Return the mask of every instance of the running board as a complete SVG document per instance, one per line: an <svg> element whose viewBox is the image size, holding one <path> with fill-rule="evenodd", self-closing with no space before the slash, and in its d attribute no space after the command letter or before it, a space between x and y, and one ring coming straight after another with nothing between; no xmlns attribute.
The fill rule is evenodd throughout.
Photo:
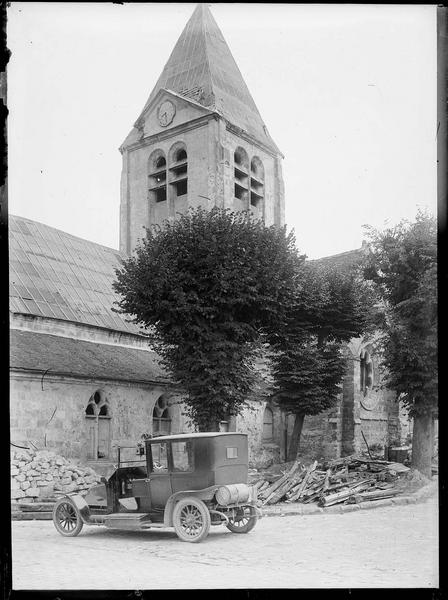
<svg viewBox="0 0 448 600"><path fill-rule="evenodd" d="M153 525L151 521L148 513L112 513L104 517L104 524L106 527L119 529L134 530L138 530L150 528Z"/></svg>

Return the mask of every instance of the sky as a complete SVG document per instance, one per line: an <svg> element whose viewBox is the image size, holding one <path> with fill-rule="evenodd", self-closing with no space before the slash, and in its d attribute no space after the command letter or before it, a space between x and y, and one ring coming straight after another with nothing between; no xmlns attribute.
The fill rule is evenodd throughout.
<svg viewBox="0 0 448 600"><path fill-rule="evenodd" d="M298 249L313 259L361 247L364 223L380 229L406 219L413 220L419 207L436 214L437 197L436 180L437 68L436 5L209 4L270 133L284 155L286 225L295 231ZM113 248L118 248L121 157L118 149L138 117L195 5L171 3L12 3L8 9L7 44L12 53L8 68L8 110L9 212Z"/></svg>

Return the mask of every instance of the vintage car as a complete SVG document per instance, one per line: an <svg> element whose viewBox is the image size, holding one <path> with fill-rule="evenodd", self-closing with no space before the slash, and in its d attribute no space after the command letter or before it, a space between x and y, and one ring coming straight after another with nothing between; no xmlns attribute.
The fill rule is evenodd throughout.
<svg viewBox="0 0 448 600"><path fill-rule="evenodd" d="M173 527L181 541L200 542L208 535L210 526L224 524L233 533L246 533L252 530L261 514L257 501L256 488L247 484L248 470L248 446L246 433L203 433L170 435L151 438L132 448L132 459L126 460L127 447L118 448L118 464L111 476L92 488L84 497L76 492L64 494L56 503L53 512L53 522L58 532L65 536L77 536L85 525L104 525L110 528L133 530L144 530L154 528Z"/></svg>

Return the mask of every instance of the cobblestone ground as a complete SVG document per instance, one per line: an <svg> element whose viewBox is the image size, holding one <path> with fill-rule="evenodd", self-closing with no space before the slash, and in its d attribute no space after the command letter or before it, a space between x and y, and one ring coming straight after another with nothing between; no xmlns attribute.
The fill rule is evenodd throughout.
<svg viewBox="0 0 448 600"><path fill-rule="evenodd" d="M232 534L223 527L214 527L205 542L195 544L180 542L172 529L146 532L128 532L108 530L103 527L85 527L77 538L64 538L57 533L51 521L21 521L12 523L13 559L13 589L125 589L196 588L269 588L438 587L438 530L436 501L432 499L422 504L388 507L350 513L306 516L272 517L262 519L251 533L246 535Z"/></svg>

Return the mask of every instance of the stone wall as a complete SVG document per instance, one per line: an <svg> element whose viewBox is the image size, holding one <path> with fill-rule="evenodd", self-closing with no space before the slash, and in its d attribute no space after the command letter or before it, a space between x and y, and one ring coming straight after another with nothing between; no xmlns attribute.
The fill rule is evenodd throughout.
<svg viewBox="0 0 448 600"><path fill-rule="evenodd" d="M89 462L88 452L90 436L89 427L92 422L86 415L86 409L89 399L96 391L100 391L107 400L110 411L110 434L108 455L103 462L116 460L116 445L134 445L144 433L151 433L154 406L159 397L168 391L166 387L141 384L87 380L65 377L47 376L14 373L11 378L10 389L10 410L11 442L26 446L29 440L36 444L38 448L51 450L59 453L66 457L79 459L84 463ZM185 427L180 408L174 396L170 401L174 404L172 408L173 430L181 430Z"/></svg>
<svg viewBox="0 0 448 600"><path fill-rule="evenodd" d="M91 467L83 467L76 463L70 462L63 457L52 452L17 449L13 448L11 452L11 499L21 502L32 502L44 498L52 497L55 492L77 492L84 494L94 485L100 482L100 477Z"/></svg>

